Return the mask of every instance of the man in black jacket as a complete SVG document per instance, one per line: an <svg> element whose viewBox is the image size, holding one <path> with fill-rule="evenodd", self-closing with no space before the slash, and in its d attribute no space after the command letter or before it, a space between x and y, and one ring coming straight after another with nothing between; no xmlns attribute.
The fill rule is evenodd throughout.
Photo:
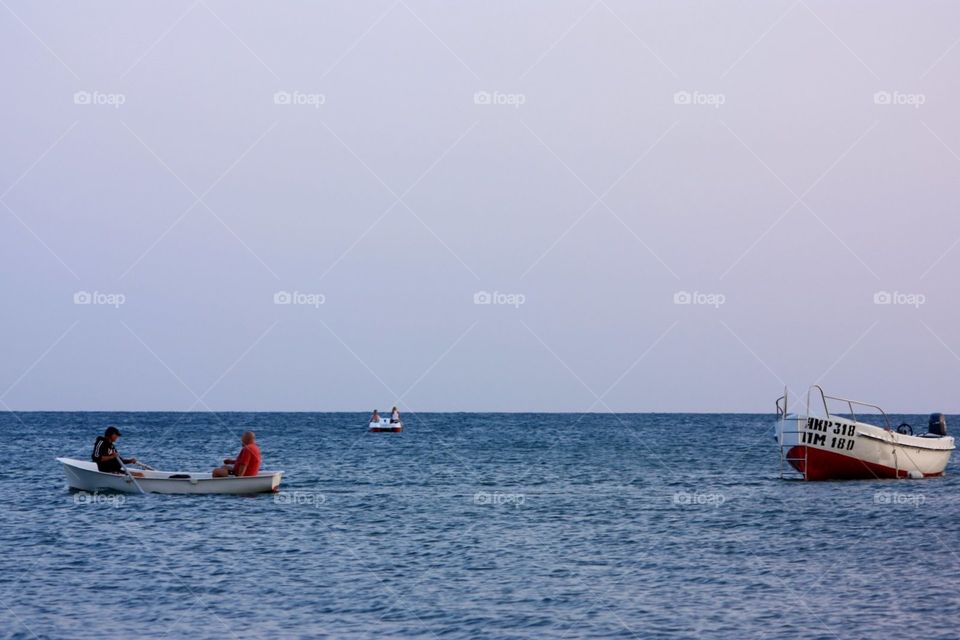
<svg viewBox="0 0 960 640"><path fill-rule="evenodd" d="M98 470L102 472L115 473L122 474L124 471L120 463L122 459L123 464L132 464L137 462L135 458L124 459L120 458L114 446L114 444L120 436L119 430L115 426L110 426L105 431L104 435L96 437L92 455L92 460L97 463Z"/></svg>

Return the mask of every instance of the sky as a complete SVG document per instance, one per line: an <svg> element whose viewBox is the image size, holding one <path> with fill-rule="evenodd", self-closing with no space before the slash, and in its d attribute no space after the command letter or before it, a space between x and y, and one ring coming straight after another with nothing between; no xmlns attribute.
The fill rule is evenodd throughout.
<svg viewBox="0 0 960 640"><path fill-rule="evenodd" d="M2 0L0 23L4 98L0 103L0 410L358 411L399 405L403 411L769 412L786 386L796 398L812 385L901 412L960 411L960 309L956 281L960 260L960 89L960 5L936 2L627 2L621 0L457 3L434 1L60 3Z"/></svg>

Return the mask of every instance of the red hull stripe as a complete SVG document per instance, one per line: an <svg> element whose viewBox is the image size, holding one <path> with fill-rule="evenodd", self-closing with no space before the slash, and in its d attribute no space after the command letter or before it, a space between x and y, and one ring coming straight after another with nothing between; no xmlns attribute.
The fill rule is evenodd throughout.
<svg viewBox="0 0 960 640"><path fill-rule="evenodd" d="M794 446L787 453L788 460L792 466L804 475L806 480L861 479L904 478L908 476L908 471L902 469L898 472L895 468L866 461L842 454L806 446ZM941 475L937 474L923 474L927 477Z"/></svg>

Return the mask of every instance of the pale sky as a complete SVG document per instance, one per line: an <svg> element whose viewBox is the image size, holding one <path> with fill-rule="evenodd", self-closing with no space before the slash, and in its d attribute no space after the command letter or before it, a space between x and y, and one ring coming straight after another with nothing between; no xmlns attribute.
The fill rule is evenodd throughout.
<svg viewBox="0 0 960 640"><path fill-rule="evenodd" d="M0 23L4 92L0 154L0 410L369 410L375 407L422 411L769 411L786 383L795 393L818 381L832 393L877 402L892 411L960 413L960 303L954 278L960 268L960 90L960 5L944 3L852 2L631 3L620 0L519 2L118 2L40 3L4 0Z"/></svg>

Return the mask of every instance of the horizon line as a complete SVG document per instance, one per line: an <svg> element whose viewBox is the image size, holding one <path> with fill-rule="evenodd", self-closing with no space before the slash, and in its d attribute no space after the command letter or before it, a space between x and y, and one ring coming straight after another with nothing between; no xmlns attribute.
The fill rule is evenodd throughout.
<svg viewBox="0 0 960 640"><path fill-rule="evenodd" d="M767 415L777 418L776 413L769 411L706 411L672 410L618 411L544 411L522 410L437 410L415 411L409 410L401 413L412 414L525 414L548 415L742 415L760 416ZM240 413L278 414L369 414L371 410L239 410L235 409L194 411L188 410L139 409L7 409L4 413L24 414L31 413L146 413L211 414ZM889 411L890 415L929 415L929 411L916 412L910 411ZM947 416L960 414L944 412ZM872 416L877 414L863 414Z"/></svg>

